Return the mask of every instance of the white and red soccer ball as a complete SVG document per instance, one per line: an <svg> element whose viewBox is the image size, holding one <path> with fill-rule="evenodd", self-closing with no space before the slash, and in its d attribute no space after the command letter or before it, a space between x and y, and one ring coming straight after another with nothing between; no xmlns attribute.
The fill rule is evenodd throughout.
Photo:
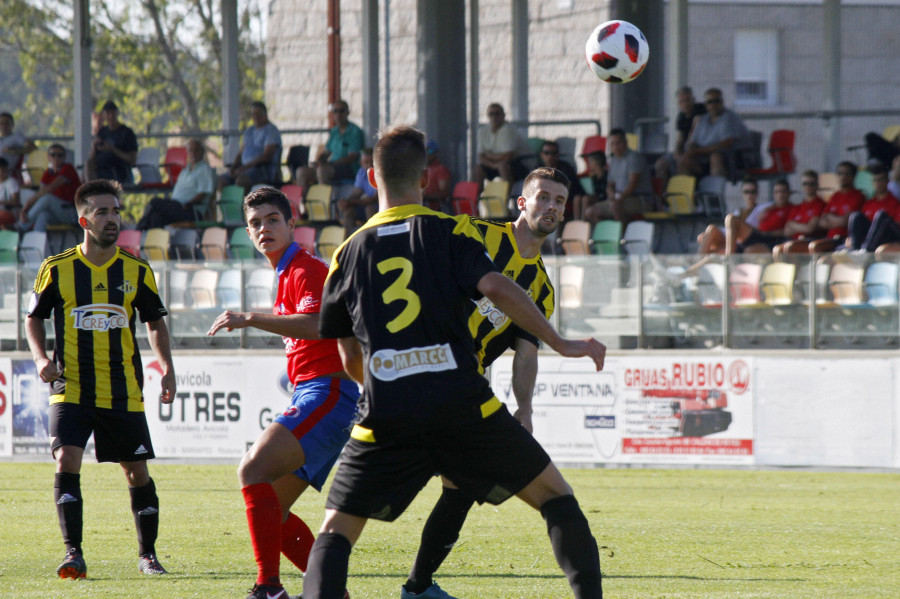
<svg viewBox="0 0 900 599"><path fill-rule="evenodd" d="M649 57L649 45L641 30L630 22L619 20L612 20L599 25L588 38L585 48L586 59L592 71L602 80L612 83L624 83L632 81L643 72Z"/></svg>

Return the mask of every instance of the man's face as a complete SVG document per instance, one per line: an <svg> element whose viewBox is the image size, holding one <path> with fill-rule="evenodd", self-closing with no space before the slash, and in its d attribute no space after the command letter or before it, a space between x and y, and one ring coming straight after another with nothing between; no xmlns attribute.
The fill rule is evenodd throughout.
<svg viewBox="0 0 900 599"><path fill-rule="evenodd" d="M528 195L519 199L519 208L524 214L525 220L530 230L538 235L546 236L555 231L563 216L568 195L566 187L560 183L545 179L539 179L528 191Z"/></svg>
<svg viewBox="0 0 900 599"><path fill-rule="evenodd" d="M62 166L65 161L66 154L64 149L53 147L55 148L50 148L48 152L49 164L54 170L58 170Z"/></svg>
<svg viewBox="0 0 900 599"><path fill-rule="evenodd" d="M818 191L818 181L816 177L804 176L802 179L801 183L805 197L812 198L816 196Z"/></svg>
<svg viewBox="0 0 900 599"><path fill-rule="evenodd" d="M612 135L607 138L608 149L612 155L619 157L624 155L627 150L627 142L624 136L618 135Z"/></svg>
<svg viewBox="0 0 900 599"><path fill-rule="evenodd" d="M559 161L559 150L557 146L550 144L545 144L542 148L541 153L541 157L544 164L549 167L556 168Z"/></svg>
<svg viewBox="0 0 900 599"><path fill-rule="evenodd" d="M694 109L695 100L692 94L677 94L677 104L680 112L686 115L690 115Z"/></svg>
<svg viewBox="0 0 900 599"><path fill-rule="evenodd" d="M360 166L366 169L373 168L373 155L368 153L362 153L360 156Z"/></svg>
<svg viewBox="0 0 900 599"><path fill-rule="evenodd" d="M0 119L0 135L6 136L12 133L13 127L13 123L12 119L8 116L2 116Z"/></svg>
<svg viewBox="0 0 900 599"><path fill-rule="evenodd" d="M106 109L101 112L101 119L105 122L107 126L113 125L118 123L118 110L110 109Z"/></svg>
<svg viewBox="0 0 900 599"><path fill-rule="evenodd" d="M293 219L286 221L280 210L273 204L262 204L262 205L249 208L246 212L247 228L248 233L257 250L266 255L276 255L283 252L293 241Z"/></svg>
<svg viewBox="0 0 900 599"><path fill-rule="evenodd" d="M758 198L758 189L756 185L751 183L745 183L742 187L742 197L746 203L751 203L755 204Z"/></svg>
<svg viewBox="0 0 900 599"><path fill-rule="evenodd" d="M95 243L102 248L107 248L115 244L118 238L121 225L120 205L117 197L110 194L105 194L92 197L88 201L88 207L83 215L86 222L83 226Z"/></svg>
<svg viewBox="0 0 900 599"><path fill-rule="evenodd" d="M190 142L187 146L188 163L192 165L202 161L203 157L203 149L202 145L196 142Z"/></svg>
<svg viewBox="0 0 900 599"><path fill-rule="evenodd" d="M599 158L595 155L589 155L587 158L587 162L588 170L591 175L595 177L602 178L606 172L606 167L605 163L601 163Z"/></svg>
<svg viewBox="0 0 900 599"><path fill-rule="evenodd" d="M711 93L705 94L705 105L708 112L714 116L720 116L724 111L724 103L721 94Z"/></svg>
<svg viewBox="0 0 900 599"><path fill-rule="evenodd" d="M853 186L855 175L853 169L847 166L839 166L836 172L837 176L838 174L839 183L842 188L849 188Z"/></svg>
<svg viewBox="0 0 900 599"><path fill-rule="evenodd" d="M495 130L503 125L505 118L505 112L500 106L490 106L487 111L488 120L492 129Z"/></svg>
<svg viewBox="0 0 900 599"><path fill-rule="evenodd" d="M788 204L790 197L790 188L782 184L776 184L774 188L773 192L775 204L780 207Z"/></svg>
<svg viewBox="0 0 900 599"><path fill-rule="evenodd" d="M887 172L874 175L872 180L873 182L874 192L878 195L883 195L887 191L888 177Z"/></svg>
<svg viewBox="0 0 900 599"><path fill-rule="evenodd" d="M257 106L253 106L250 111L251 118L255 126L259 127L265 125L267 121L267 116L266 111L262 108Z"/></svg>
<svg viewBox="0 0 900 599"><path fill-rule="evenodd" d="M332 106L331 111L334 116L336 124L341 127L346 126L349 120L349 106L344 102L337 102Z"/></svg>

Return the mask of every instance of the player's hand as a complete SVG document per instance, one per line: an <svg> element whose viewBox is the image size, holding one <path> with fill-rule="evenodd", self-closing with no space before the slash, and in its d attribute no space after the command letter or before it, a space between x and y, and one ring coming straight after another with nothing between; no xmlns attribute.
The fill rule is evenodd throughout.
<svg viewBox="0 0 900 599"><path fill-rule="evenodd" d="M36 362L36 367L41 380L48 383L54 381L62 375L62 372L59 368L56 363L48 358L42 358Z"/></svg>
<svg viewBox="0 0 900 599"><path fill-rule="evenodd" d="M532 411L519 408L515 411L514 416L519 423L530 433L533 434Z"/></svg>
<svg viewBox="0 0 900 599"><path fill-rule="evenodd" d="M245 313L234 312L230 311L225 311L216 318L208 332L207 335L212 336L217 332L223 328L230 332L235 329L244 328L247 326L247 317Z"/></svg>
<svg viewBox="0 0 900 599"><path fill-rule="evenodd" d="M561 355L568 357L589 357L594 361L597 371L602 370L604 365L607 346L592 338L581 340L572 340L566 339L557 351Z"/></svg>
<svg viewBox="0 0 900 599"><path fill-rule="evenodd" d="M160 402L166 404L171 404L174 400L176 393L176 385L174 372L168 372L161 378L161 385Z"/></svg>

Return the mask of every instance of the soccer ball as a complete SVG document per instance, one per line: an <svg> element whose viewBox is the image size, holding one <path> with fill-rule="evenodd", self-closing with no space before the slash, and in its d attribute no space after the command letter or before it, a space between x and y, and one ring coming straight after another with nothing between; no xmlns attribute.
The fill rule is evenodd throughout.
<svg viewBox="0 0 900 599"><path fill-rule="evenodd" d="M594 30L588 39L585 48L586 59L592 71L602 80L612 83L624 83L634 80L643 72L649 57L649 44L640 29L631 23L619 20L612 20L601 24Z"/></svg>

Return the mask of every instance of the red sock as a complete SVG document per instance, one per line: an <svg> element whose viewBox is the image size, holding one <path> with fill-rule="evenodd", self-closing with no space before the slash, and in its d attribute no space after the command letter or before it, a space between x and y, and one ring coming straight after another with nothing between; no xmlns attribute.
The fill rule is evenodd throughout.
<svg viewBox="0 0 900 599"><path fill-rule="evenodd" d="M299 569L305 574L310 552L315 539L313 534L305 522L293 513L289 513L287 520L281 524L281 552Z"/></svg>
<svg viewBox="0 0 900 599"><path fill-rule="evenodd" d="M267 483L259 483L242 488L246 509L247 518L254 555L258 566L258 575L256 584L263 585L281 586L279 575L281 526L281 509L279 501L271 484Z"/></svg>

